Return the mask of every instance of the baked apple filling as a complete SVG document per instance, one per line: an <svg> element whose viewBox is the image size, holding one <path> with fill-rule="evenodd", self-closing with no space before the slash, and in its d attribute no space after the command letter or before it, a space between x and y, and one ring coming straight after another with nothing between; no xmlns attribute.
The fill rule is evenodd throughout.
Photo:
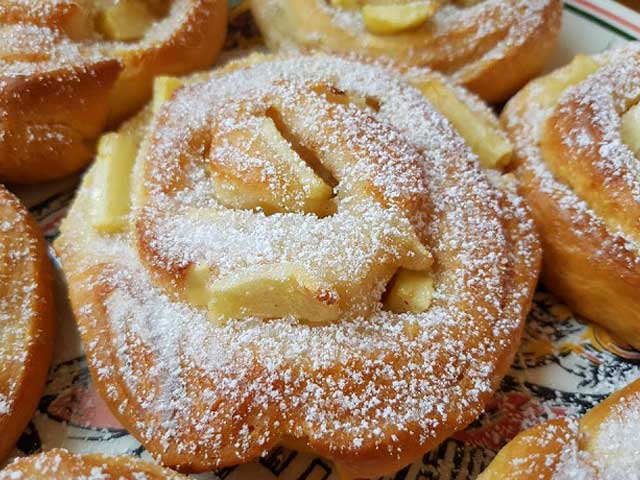
<svg viewBox="0 0 640 480"><path fill-rule="evenodd" d="M621 116L621 133L623 142L632 150L636 157L640 158L640 104L636 103Z"/></svg>
<svg viewBox="0 0 640 480"><path fill-rule="evenodd" d="M143 38L154 22L166 15L170 2L162 0L98 0L96 4L95 23L98 31L110 40L128 42L137 41Z"/></svg>
<svg viewBox="0 0 640 480"><path fill-rule="evenodd" d="M543 98L550 114L541 123L540 150L546 166L556 180L562 183L595 212L611 232L622 232L636 243L640 240L638 225L638 203L637 164L640 147L640 109L637 105L640 95L635 87L639 78L636 58L631 58L625 65L626 70L615 72L611 70L610 60L603 56L589 57L580 54L567 66L540 80L543 91L548 90ZM617 193L612 197L611 190Z"/></svg>
<svg viewBox="0 0 640 480"><path fill-rule="evenodd" d="M368 315L381 307L397 313L426 311L433 295L433 282L430 272L431 256L408 217L408 206L386 197L369 177L382 166L369 156L378 150L358 151L371 148L366 139L358 139L362 147L342 140L339 146L323 144L324 138L300 112L290 111L281 104L258 109L250 105L241 105L223 118L210 124L211 144L204 153L206 174L217 206L213 208L190 208L187 215L194 224L215 225L217 231L265 228L267 223L294 244L296 230L306 224L304 236L335 257L343 271L335 271L323 265L309 265L294 251L283 250L283 257L264 264L245 265L222 275L218 266L206 260L194 262L187 270L184 280L184 297L194 306L207 309L212 322L224 322L232 319L253 317L268 319L291 316L305 323L324 324L352 317ZM100 144L93 184L93 227L104 233L123 232L129 228L131 200L130 176L140 174L134 167L139 143L124 131L105 135ZM310 108L322 109L327 121L365 131L381 107L379 99L345 92L329 85L316 85L309 88ZM162 107L183 83L179 78L161 77L155 81L152 110L156 116L164 114ZM419 166L411 163L391 175L419 177ZM391 146L390 154L407 155L402 146L396 151ZM382 155L389 146L376 146ZM244 219L242 225L233 225L239 217ZM327 258L328 266L335 259Z"/></svg>
<svg viewBox="0 0 640 480"><path fill-rule="evenodd" d="M394 35L418 28L427 23L438 11L444 5L449 3L459 7L471 7L483 0L456 0L452 1L444 0L410 0L406 1L398 0L330 0L330 5L336 8L356 11L360 10L365 27L371 33L378 35Z"/></svg>
<svg viewBox="0 0 640 480"><path fill-rule="evenodd" d="M250 143L253 157L270 159L272 181L265 182L265 172L245 161L234 165L215 157L208 163L217 200L226 208L253 210L269 215L280 213L307 213L322 218L336 213L337 204L334 196L340 186L333 173L324 166L317 153L303 144L284 120L280 111L272 107L252 121L252 128L233 132L226 137L226 148L244 149ZM293 265L256 270L222 280L212 281L213 273L206 264L197 264L190 269L186 283L187 296L192 303L209 309L212 318L224 319L251 316L270 318L292 315L310 322L325 323L338 320L344 311L338 305L339 291L325 287L302 269ZM137 151L135 140L122 133L105 135L99 145L94 190L95 202L93 226L103 232L118 232L128 228L129 200L129 177ZM442 81L435 76L424 79L412 79L414 83L439 111L447 117L479 156L482 164L491 167L503 165L511 157L512 147L497 127L479 113L473 111ZM382 296L384 308L395 313L420 313L429 308L434 289L432 273L427 269L419 270L401 269L386 269L385 276L390 278ZM313 91L331 103L356 106L361 110L376 114L381 108L379 99L345 92L329 85L322 84L311 87ZM154 83L153 111L157 112L182 84L182 80L172 77L160 77ZM569 78L573 81L591 70L579 57ZM216 211L206 214L210 218L216 215ZM236 159L245 157L229 156Z"/></svg>
<svg viewBox="0 0 640 480"><path fill-rule="evenodd" d="M453 88L449 86L438 75L430 75L425 78L410 78L411 83L418 88L436 109L448 119L459 134L465 139L467 144L478 157L482 166L486 168L502 168L510 162L513 154L513 146L501 129L496 119L491 113L480 110L475 110L470 109L471 102L465 103Z"/></svg>

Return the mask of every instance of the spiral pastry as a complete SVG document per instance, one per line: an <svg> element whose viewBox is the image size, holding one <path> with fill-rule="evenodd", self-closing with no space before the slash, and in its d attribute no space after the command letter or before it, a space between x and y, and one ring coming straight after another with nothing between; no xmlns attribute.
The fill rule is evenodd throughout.
<svg viewBox="0 0 640 480"><path fill-rule="evenodd" d="M423 0L416 1L321 0L251 0L253 14L269 46L275 49L323 50L344 55L355 55L366 58L387 59L406 67L426 66L445 73L489 102L504 101L521 87L541 69L556 43L560 27L562 2L558 0Z"/></svg>
<svg viewBox="0 0 640 480"><path fill-rule="evenodd" d="M141 107L149 99L153 77L160 74L180 74L211 65L222 44L226 26L226 2L219 0L46 0L42 1L16 0L0 0L0 64L2 69L0 85L0 181L26 183L55 179L73 173L87 164L94 154L94 143L106 124L114 124Z"/></svg>
<svg viewBox="0 0 640 480"><path fill-rule="evenodd" d="M640 450L637 445L637 434L640 428L640 379L616 392L588 412L580 420L565 418L548 421L521 433L503 448L485 471L479 476L477 480L510 480L536 478L552 480L571 479L616 480L624 479L635 480L640 478Z"/></svg>
<svg viewBox="0 0 640 480"><path fill-rule="evenodd" d="M515 174L519 177L523 192L531 206L541 233L544 255L543 282L577 313L607 328L621 340L640 349L640 300L637 294L640 283L640 257L638 253L638 220L634 213L640 204L640 187L637 176L638 153L640 149L640 108L635 107L640 95L637 84L640 79L640 51L637 44L630 44L619 49L593 57L579 56L569 65L531 83L507 105L502 119L516 146Z"/></svg>
<svg viewBox="0 0 640 480"><path fill-rule="evenodd" d="M87 480L91 479L148 480L185 480L187 477L167 469L131 457L121 456L110 456L98 454L73 454L63 449L54 449L40 454L16 459L0 473L0 480L28 479L33 480Z"/></svg>
<svg viewBox="0 0 640 480"><path fill-rule="evenodd" d="M71 299L96 384L119 420L166 464L187 471L202 471L249 461L278 444L311 450L334 461L340 472L362 478L396 471L477 417L513 358L538 272L539 250L529 217L507 177L480 171L477 158L442 115L415 88L394 73L378 67L321 55L245 63L178 89L179 79L158 79L155 104L119 131L102 139L96 164L89 170L56 244L70 285Z"/></svg>
<svg viewBox="0 0 640 480"><path fill-rule="evenodd" d="M54 318L53 294L50 267L43 238L35 222L16 198L0 184L0 461L5 459L34 413L43 390L53 350Z"/></svg>

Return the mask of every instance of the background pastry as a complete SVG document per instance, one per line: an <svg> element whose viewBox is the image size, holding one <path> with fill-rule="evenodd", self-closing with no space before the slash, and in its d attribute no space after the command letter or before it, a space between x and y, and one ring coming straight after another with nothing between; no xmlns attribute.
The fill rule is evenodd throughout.
<svg viewBox="0 0 640 480"><path fill-rule="evenodd" d="M0 473L0 480L28 479L33 480L81 480L94 479L143 480L178 480L187 478L175 472L135 458L124 456L110 456L99 454L73 454L63 449L54 449L40 454L16 459Z"/></svg>
<svg viewBox="0 0 640 480"><path fill-rule="evenodd" d="M637 445L637 434L640 429L640 380L636 380L614 394L592 409L580 420L563 418L546 422L521 433L501 450L485 472L477 480L510 480L536 478L553 480L581 478L596 480L640 479L640 450Z"/></svg>
<svg viewBox="0 0 640 480"><path fill-rule="evenodd" d="M0 90L0 181L26 183L59 178L81 169L93 157L95 140L107 124L113 125L138 109L149 99L153 77L160 74L179 74L210 66L223 43L226 26L226 2L221 0L51 0L32 2L21 0L1 0L0 5L0 63L2 67Z"/></svg>
<svg viewBox="0 0 640 480"><path fill-rule="evenodd" d="M595 57L578 56L571 64L531 83L509 102L501 117L516 146L515 172L520 182L522 192L533 210L541 235L544 255L543 280L548 288L559 296L578 314L605 327L623 341L640 349L640 257L638 253L638 218L635 214L640 196L637 175L637 153L640 148L640 110L636 104L640 96L637 86L640 79L640 49L634 43Z"/></svg>
<svg viewBox="0 0 640 480"><path fill-rule="evenodd" d="M558 0L545 0L532 2L528 0L429 0L392 2L361 0L251 0L253 14L269 46L275 49L285 48L316 49L347 55L355 55L367 58L386 58L406 67L426 66L444 72L491 103L505 100L542 69L546 59L556 44L560 26L562 2Z"/></svg>
<svg viewBox="0 0 640 480"><path fill-rule="evenodd" d="M97 161L87 174L56 244L70 285L70 295L96 385L118 419L163 463L187 471L201 471L248 461L279 443L316 452L332 460L340 471L360 478L396 471L477 417L513 358L536 279L540 254L530 219L504 177L483 174L474 155L442 116L404 79L378 67L318 55L259 63L181 88L179 79L158 79L153 106L101 142Z"/></svg>
<svg viewBox="0 0 640 480"><path fill-rule="evenodd" d="M54 310L50 266L44 241L37 225L17 199L0 184L0 462L8 455L33 414L43 390L53 350L54 322Z"/></svg>

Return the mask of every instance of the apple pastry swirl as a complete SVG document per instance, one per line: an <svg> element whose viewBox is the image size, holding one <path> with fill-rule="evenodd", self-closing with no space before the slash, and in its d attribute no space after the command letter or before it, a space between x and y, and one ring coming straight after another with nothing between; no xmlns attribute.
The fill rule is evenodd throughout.
<svg viewBox="0 0 640 480"><path fill-rule="evenodd" d="M0 90L0 181L23 183L42 181L63 177L84 167L93 156L95 141L106 125L119 122L138 109L150 98L153 77L160 74L182 74L211 65L222 44L226 27L226 2L219 0L39 0L0 0L0 63L2 67Z"/></svg>
<svg viewBox="0 0 640 480"><path fill-rule="evenodd" d="M361 477L394 472L476 418L512 360L536 280L540 252L527 211L506 176L480 170L478 160L449 122L406 80L382 68L326 56L241 61L218 72L185 80L159 78L153 105L118 131L101 139L97 161L86 176L56 244L69 280L71 297L96 384L119 419L164 463L191 472L250 461L278 443L312 450L331 459L343 473Z"/></svg>
<svg viewBox="0 0 640 480"><path fill-rule="evenodd" d="M640 427L640 378L614 393L586 413L581 419L569 418L559 418L542 423L521 433L504 447L485 471L479 476L477 480L514 480L533 478L554 480L577 479L607 480L636 479L640 476L640 450L637 445L637 434Z"/></svg>
<svg viewBox="0 0 640 480"><path fill-rule="evenodd" d="M503 120L516 145L516 174L535 215L542 237L544 256L543 281L577 313L605 327L620 339L640 349L640 300L637 293L640 286L639 225L636 212L640 207L640 185L638 169L638 154L640 147L640 49L633 43L595 57L579 56L569 65L531 83L509 103L503 114Z"/></svg>
<svg viewBox="0 0 640 480"><path fill-rule="evenodd" d="M7 467L0 471L0 480L28 479L33 480L87 480L91 479L148 480L186 480L186 477L175 472L141 460L135 457L85 453L86 454L74 454L64 449L55 448L45 452L25 457L20 457L12 461Z"/></svg>
<svg viewBox="0 0 640 480"><path fill-rule="evenodd" d="M406 67L426 66L445 73L489 102L499 102L507 99L541 70L556 43L560 27L562 4L560 0L297 0L251 0L252 11L260 29L270 47L276 49L322 50L343 55L355 55L366 58L387 59Z"/></svg>
<svg viewBox="0 0 640 480"><path fill-rule="evenodd" d="M0 462L4 462L32 417L43 392L53 352L55 331L55 314L52 275L45 242L35 221L18 199L0 184L0 433Z"/></svg>

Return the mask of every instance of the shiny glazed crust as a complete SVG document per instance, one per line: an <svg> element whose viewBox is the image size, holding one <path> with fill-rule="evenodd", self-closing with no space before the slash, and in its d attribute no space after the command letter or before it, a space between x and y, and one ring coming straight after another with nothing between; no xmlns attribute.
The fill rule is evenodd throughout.
<svg viewBox="0 0 640 480"><path fill-rule="evenodd" d="M640 64L637 45L631 45L597 57L597 61L608 65L565 92L558 105L545 105L543 99L553 84L567 72L567 67L532 82L509 102L502 115L502 121L516 147L515 174L518 178L521 191L531 208L540 232L543 249L543 267L542 280L548 288L566 302L574 312L605 327L623 341L640 349L640 260L638 252L636 216L626 213L638 208L637 200L633 199L635 187L626 174L638 160L621 138L620 117L628 107L625 103L633 100ZM623 103L625 92L630 96ZM628 222L619 215L628 215Z"/></svg>
<svg viewBox="0 0 640 480"><path fill-rule="evenodd" d="M558 0L485 0L469 8L448 4L424 25L413 30L392 35L376 35L368 32L363 24L360 12L332 7L326 0L252 0L252 11L269 46L275 49L321 50L344 55L354 55L366 58L387 58L401 65L412 66L426 66L445 73L490 103L506 100L542 69L546 59L555 46L560 29L562 2Z"/></svg>
<svg viewBox="0 0 640 480"><path fill-rule="evenodd" d="M89 23L93 1L66 0L27 2L20 0L2 0L0 4L0 63L2 67L0 93L0 180L9 183L34 183L60 178L75 172L85 166L93 156L95 140L106 126L113 126L137 110L149 99L153 77L160 74L181 74L210 66L222 45L226 29L226 2L218 0L174 0L165 18L155 23L139 41L128 43L104 40Z"/></svg>
<svg viewBox="0 0 640 480"><path fill-rule="evenodd" d="M0 433L0 459L5 459L34 413L43 390L53 350L55 323L51 273L44 240L37 225L17 199L0 185Z"/></svg>
<svg viewBox="0 0 640 480"><path fill-rule="evenodd" d="M188 478L175 472L135 458L126 456L110 456L98 454L73 454L63 449L55 449L27 457L17 458L0 473L0 480L26 479L33 480L83 480L96 478L105 479L132 480L178 480Z"/></svg>
<svg viewBox="0 0 640 480"><path fill-rule="evenodd" d="M625 478L636 479L640 462L635 440L640 423L640 379L616 392L591 410L579 421L572 419L557 419L543 423L521 433L503 448L484 472L479 476L477 480L516 480L533 478L544 480L575 478L587 478L595 480L613 480Z"/></svg>
<svg viewBox="0 0 640 480"><path fill-rule="evenodd" d="M124 234L100 235L90 224L94 180L88 171L56 244L70 288L70 295L95 383L117 418L165 464L186 471L202 471L249 461L279 443L316 452L333 461L341 472L356 477L376 476L398 470L476 418L512 362L536 282L540 253L529 215L508 178L481 172L474 156L441 115L401 78L378 67L317 55L262 63L179 90L154 118L149 109L120 131L133 131L142 147L136 161L147 176L141 186L146 196L132 211L135 228ZM149 218L171 220L182 209L178 202L181 178L191 178L158 152L176 152L171 142L180 141L186 156L215 150L193 146L185 131L206 139L218 112L237 100L288 87L290 81L297 89L310 82L314 88L327 82L338 90L380 98L380 110L365 117L352 107L334 106L326 111L368 120L362 136L369 146L369 127L384 135L390 150L397 141L404 145L402 156L381 162L369 173L382 182L369 185L383 198L393 192L399 204L413 204L402 183L389 183L388 179L417 172L411 180L429 205L428 227L422 224L421 236L432 248L437 289L431 308L426 313L400 315L376 309L368 318L344 319L329 325L307 325L291 319L241 319L218 325L206 319L206 314L183 301L184 270L170 261L174 246L189 256L203 245L194 243L192 250L173 243L185 232L188 241L197 240L205 227L205 244L214 250L217 235L199 222L164 235ZM325 102L311 90L302 97L284 98L301 108L305 101ZM341 136L322 132L328 147L344 148L350 145L330 143ZM308 111L308 125L325 111L321 108ZM156 171L179 186L167 190ZM343 125L345 132L360 125L355 119ZM242 228L229 222L226 229ZM194 128L196 120L207 128Z"/></svg>

